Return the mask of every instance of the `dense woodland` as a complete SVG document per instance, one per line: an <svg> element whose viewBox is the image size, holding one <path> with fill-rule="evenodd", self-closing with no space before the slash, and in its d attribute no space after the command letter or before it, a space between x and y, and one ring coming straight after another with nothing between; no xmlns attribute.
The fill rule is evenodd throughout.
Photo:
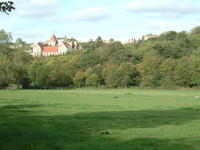
<svg viewBox="0 0 200 150"><path fill-rule="evenodd" d="M45 57L37 57L33 58L28 52L32 47L20 38L13 42L11 33L8 33L3 30L0 30L0 88L2 89L9 88L14 86L20 88L80 88L94 87L97 88L125 88L129 87L150 88L200 88L200 27L196 27L189 32L182 31L182 32L169 31L162 33L159 37L150 39L145 41L141 40L133 43L125 44L116 41L107 44L103 42L102 38L98 37L95 41L91 41L84 43L80 43L84 49L80 50L74 50L70 51L65 55Z"/></svg>

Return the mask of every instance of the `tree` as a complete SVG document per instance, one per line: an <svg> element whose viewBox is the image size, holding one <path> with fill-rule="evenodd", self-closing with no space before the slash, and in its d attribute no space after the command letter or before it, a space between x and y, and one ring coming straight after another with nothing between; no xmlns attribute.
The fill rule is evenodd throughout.
<svg viewBox="0 0 200 150"><path fill-rule="evenodd" d="M109 40L110 42L114 42L115 41L114 38L110 38Z"/></svg>
<svg viewBox="0 0 200 150"><path fill-rule="evenodd" d="M20 38L17 38L15 44L14 42L14 47L19 50L29 51L31 48L31 44L28 44Z"/></svg>
<svg viewBox="0 0 200 150"><path fill-rule="evenodd" d="M49 66L47 66L45 60L34 60L32 64L30 66L28 72L28 74L32 81L32 83L34 86L43 87L47 87L49 78L49 74L51 70Z"/></svg>
<svg viewBox="0 0 200 150"><path fill-rule="evenodd" d="M173 58L177 59L182 57L182 46L181 48L178 44L178 42L170 41L162 40L164 41L158 41L153 44L152 48L158 52L159 52L159 54L165 58Z"/></svg>
<svg viewBox="0 0 200 150"><path fill-rule="evenodd" d="M189 56L191 57L184 57L178 61L175 71L175 80L177 85L185 87L189 87L200 86L200 61L199 57L193 56Z"/></svg>
<svg viewBox="0 0 200 150"><path fill-rule="evenodd" d="M0 11L5 13L8 14L10 14L7 12L10 12L16 8L13 6L14 2L12 1L8 1L6 2L0 2Z"/></svg>
<svg viewBox="0 0 200 150"><path fill-rule="evenodd" d="M139 83L139 73L136 68L135 65L129 62L125 62L127 63L123 63L119 66L118 66L111 64L104 65L104 67L102 73L104 79L107 87L112 88L122 88L132 86L137 86Z"/></svg>
<svg viewBox="0 0 200 150"><path fill-rule="evenodd" d="M91 40L90 41L85 43L81 43L81 44L85 50L86 48L88 52L96 51L95 50L95 49L103 45L104 43L103 44L103 40L99 35L95 41Z"/></svg>
<svg viewBox="0 0 200 150"><path fill-rule="evenodd" d="M177 39L177 32L175 31L169 31L162 33L159 37L159 39L163 40L167 40L172 41Z"/></svg>
<svg viewBox="0 0 200 150"><path fill-rule="evenodd" d="M138 81L137 80L138 76L139 76L137 71L135 67L134 67L132 63L127 63L129 62L125 63L124 63L119 66L119 68L117 68L114 72L113 76L114 82L115 87L122 87L122 88L126 87L133 86L137 85Z"/></svg>
<svg viewBox="0 0 200 150"><path fill-rule="evenodd" d="M14 50L11 48L12 44L11 42L12 40L11 34L10 33L6 33L4 30L0 30L0 88L5 88L9 86L10 84L14 82L14 74L13 67L14 67L12 62Z"/></svg>
<svg viewBox="0 0 200 150"><path fill-rule="evenodd" d="M3 88L5 88L9 86L9 84L11 84L14 80L14 74L13 74L14 72L12 70L12 64L11 66L12 62L4 55L0 55L0 89Z"/></svg>
<svg viewBox="0 0 200 150"><path fill-rule="evenodd" d="M93 69L91 73L98 75L99 79L99 83L102 84L103 84L102 71L103 68L101 64L99 64L94 67L93 68Z"/></svg>
<svg viewBox="0 0 200 150"><path fill-rule="evenodd" d="M192 44L194 48L196 48L200 47L200 26L197 27L193 29L192 30L190 34L189 35L189 39Z"/></svg>
<svg viewBox="0 0 200 150"><path fill-rule="evenodd" d="M176 84L175 75L176 64L177 64L175 59L169 58L166 59L162 62L160 71L162 76L162 83L161 83L163 87L173 88Z"/></svg>
<svg viewBox="0 0 200 150"><path fill-rule="evenodd" d="M73 80L73 82L75 86L76 87L80 88L84 87L85 83L85 77L84 73L83 73L80 71L78 71L74 77Z"/></svg>
<svg viewBox="0 0 200 150"><path fill-rule="evenodd" d="M122 43L120 42L112 42L114 43L110 43L100 46L102 47L97 48L95 52L100 58L101 60L106 61L107 61L119 64L122 62L124 62L124 52L126 57L127 52L126 54L125 49Z"/></svg>
<svg viewBox="0 0 200 150"><path fill-rule="evenodd" d="M30 83L28 80L27 74L25 69L24 66L28 63L29 63L32 58L25 50L30 49L26 46L29 44L25 44L25 42L23 42L24 44L19 47L14 45L18 45L19 42L16 41L14 44L12 41L12 37L10 33L6 33L4 30L0 30L0 71L1 69L0 78L1 81L0 86L1 88L5 88L12 84L14 84L18 86L22 86L21 85L24 87Z"/></svg>
<svg viewBox="0 0 200 150"><path fill-rule="evenodd" d="M191 85L189 86L196 86L200 87L200 61L199 57L190 57L190 62L191 76L191 84L190 82Z"/></svg>
<svg viewBox="0 0 200 150"><path fill-rule="evenodd" d="M108 71L106 76L105 79L106 86L109 88L117 88L117 86L114 78L113 78L115 74L115 72L117 68L115 67L112 68L112 69Z"/></svg>
<svg viewBox="0 0 200 150"><path fill-rule="evenodd" d="M1 31L0 29L0 44L9 43L12 41L12 37L11 33L4 32L6 31L2 29Z"/></svg>
<svg viewBox="0 0 200 150"><path fill-rule="evenodd" d="M21 47L23 49L15 49L15 51L12 59L12 63L14 75L15 80L14 84L18 85L18 86L22 85L22 88L28 88L28 85L31 83L26 70L26 65L29 64L32 59L32 56L27 53L26 50Z"/></svg>
<svg viewBox="0 0 200 150"><path fill-rule="evenodd" d="M141 75L141 83L140 85L144 87L159 87L161 84L161 78L160 67L162 62L162 58L154 51L150 51L145 54L144 59L140 65L139 63L139 71Z"/></svg>
<svg viewBox="0 0 200 150"><path fill-rule="evenodd" d="M102 62L98 55L95 54L91 52L89 53L83 53L79 59L77 59L74 65L76 68L77 69L83 68L82 69L90 67L94 67L96 65L101 63Z"/></svg>
<svg viewBox="0 0 200 150"><path fill-rule="evenodd" d="M47 67L48 66L50 67L49 80L47 81L48 85L55 87L66 87L70 86L73 82L72 81L72 77L73 75L71 67L65 62L63 62L59 59L49 59L47 63Z"/></svg>
<svg viewBox="0 0 200 150"><path fill-rule="evenodd" d="M191 79L192 81L191 75L192 77L192 70L194 70L190 67L191 61L189 57L184 57L180 59L177 62L177 64L175 70L175 80L177 85L184 87L189 87L191 84Z"/></svg>
<svg viewBox="0 0 200 150"><path fill-rule="evenodd" d="M85 81L86 86L88 86L97 87L99 82L99 78L98 75L94 74L92 74L89 76L88 77Z"/></svg>

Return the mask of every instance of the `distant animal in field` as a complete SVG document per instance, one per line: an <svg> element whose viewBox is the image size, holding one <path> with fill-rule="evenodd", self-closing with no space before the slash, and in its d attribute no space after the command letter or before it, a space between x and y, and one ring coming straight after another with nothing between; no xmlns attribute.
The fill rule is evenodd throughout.
<svg viewBox="0 0 200 150"><path fill-rule="evenodd" d="M100 133L102 134L111 134L107 131L103 132Z"/></svg>

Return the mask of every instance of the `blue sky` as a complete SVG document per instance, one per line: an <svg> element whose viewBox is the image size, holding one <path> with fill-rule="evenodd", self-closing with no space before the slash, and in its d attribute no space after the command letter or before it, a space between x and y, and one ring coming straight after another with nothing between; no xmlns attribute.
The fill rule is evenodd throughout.
<svg viewBox="0 0 200 150"><path fill-rule="evenodd" d="M49 39L53 32L54 32L57 37L67 36L69 38L73 37L80 41L87 41L91 39L95 39L99 36L106 40L112 38L125 42L130 38L138 38L145 34L153 33L154 34L159 34L165 31L171 30L180 31L189 31L193 28L200 25L200 0L14 0L15 10L8 15L0 13L0 28L12 33L14 39L19 37L28 42L33 43Z"/></svg>

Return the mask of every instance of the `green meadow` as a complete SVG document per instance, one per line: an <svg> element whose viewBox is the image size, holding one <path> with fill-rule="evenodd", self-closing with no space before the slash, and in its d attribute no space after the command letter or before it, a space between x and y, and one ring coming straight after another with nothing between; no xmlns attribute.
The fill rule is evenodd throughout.
<svg viewBox="0 0 200 150"><path fill-rule="evenodd" d="M200 91L196 90L147 90L125 89L119 90L87 89L75 89L71 90L0 90L0 150L200 150Z"/></svg>

